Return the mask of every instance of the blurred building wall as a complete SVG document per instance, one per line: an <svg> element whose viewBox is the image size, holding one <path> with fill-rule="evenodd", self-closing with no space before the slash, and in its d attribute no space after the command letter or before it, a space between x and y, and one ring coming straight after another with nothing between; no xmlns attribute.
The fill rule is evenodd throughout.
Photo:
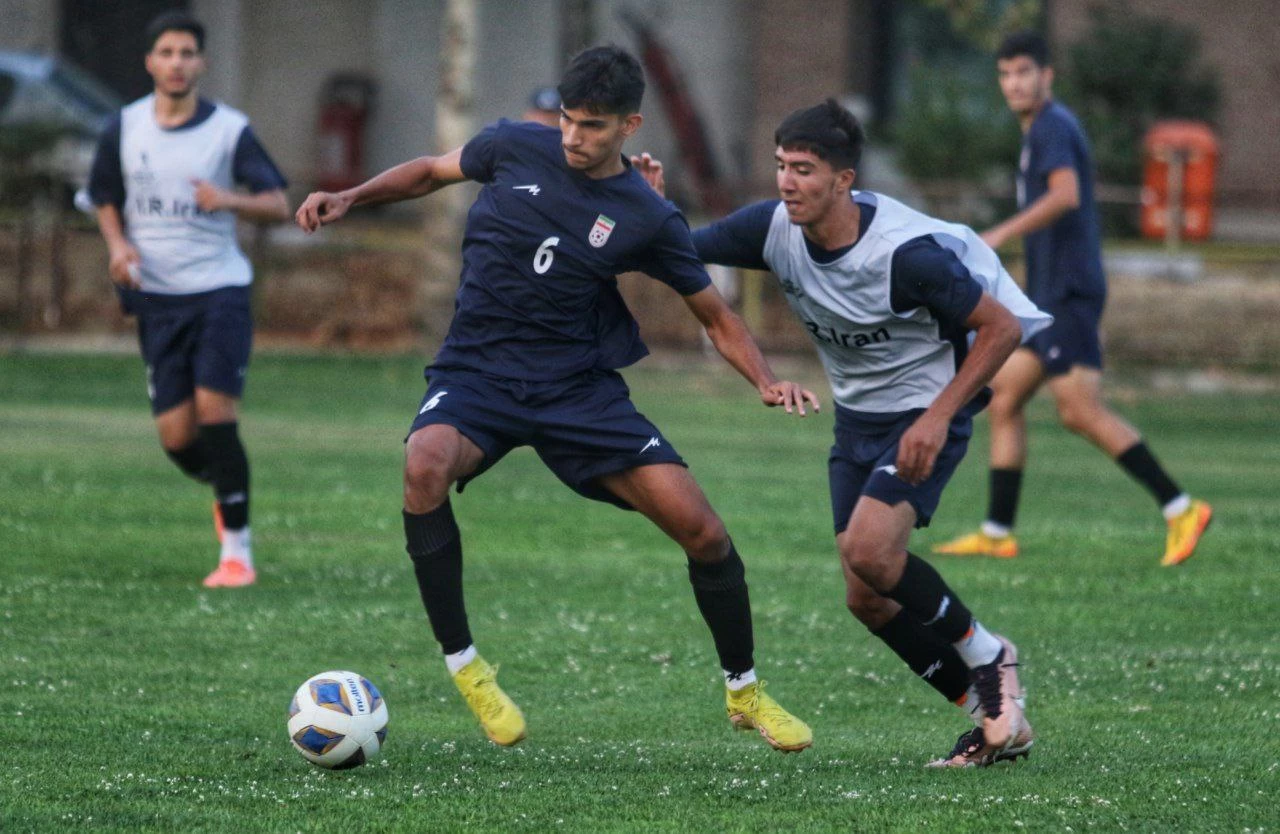
<svg viewBox="0 0 1280 834"><path fill-rule="evenodd" d="M315 125L324 81L335 72L356 71L369 74L378 84L377 102L368 133L367 171L371 174L420 154L440 151L433 136L443 0L376 0L368 4L332 0L193 0L192 9L210 28L206 92L244 110L297 191L308 189L312 179ZM673 4L650 22L677 62L700 109L722 170L732 179L745 177L750 158L751 92L750 15L742 15L743 0L703 0L693 4ZM474 86L474 117L476 129L501 117L518 118L535 87L556 82L565 56L559 55L559 0L477 0L479 33ZM646 123L630 147L663 155L679 171L674 142L657 89L651 84L645 104ZM617 17L626 0L597 0L593 25L597 42L613 41L636 51L636 40Z"/></svg>
<svg viewBox="0 0 1280 834"><path fill-rule="evenodd" d="M1280 181L1275 162L1280 132L1280 109L1274 105L1280 98L1280 3L1266 0L1145 0L1140 4L1141 14L1172 20L1195 29L1201 40L1201 62L1217 72L1223 97L1218 130L1222 146L1219 191L1224 201L1280 207ZM1068 44L1086 35L1090 27L1089 8L1099 0L1057 0L1049 5L1051 33L1056 44ZM1125 0L1102 0L1121 10L1131 7Z"/></svg>
<svg viewBox="0 0 1280 834"><path fill-rule="evenodd" d="M56 52L60 42L60 20L58 0L0 0L0 49L39 52Z"/></svg>
<svg viewBox="0 0 1280 834"><path fill-rule="evenodd" d="M758 194L773 194L773 135L781 120L796 109L818 103L828 96L840 97L849 91L852 64L858 59L850 51L849 31L854 15L864 11L848 0L751 0L746 11L752 60L745 63L753 74L755 104L751 130L753 152L750 166L752 189Z"/></svg>

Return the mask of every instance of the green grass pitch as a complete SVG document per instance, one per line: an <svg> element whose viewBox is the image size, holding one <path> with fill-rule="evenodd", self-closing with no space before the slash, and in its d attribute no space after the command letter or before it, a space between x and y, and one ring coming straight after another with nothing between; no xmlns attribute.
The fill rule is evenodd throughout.
<svg viewBox="0 0 1280 834"><path fill-rule="evenodd" d="M1216 506L1217 518L1197 556L1178 570L1158 567L1164 528L1151 498L1101 455L1059 428L1042 400L1032 408L1032 458L1020 517L1024 555L1012 561L937 558L934 562L984 622L1018 641L1038 743L1028 761L981 771L935 772L920 765L947 750L966 723L845 612L824 481L831 412L801 421L759 406L753 393L723 365L642 367L627 374L638 403L683 453L744 553L755 611L758 669L780 701L813 725L815 747L786 757L727 724L712 644L692 601L681 554L642 518L577 498L522 449L453 500L464 535L468 605L478 645L529 718L529 739L509 751L487 743L447 679L418 599L400 525L401 439L423 390L420 358L256 357L242 425L253 468L257 587L211 593L198 585L215 560L207 491L179 476L155 443L136 357L7 355L0 364L0 830L236 831L815 831L1274 830L1280 822L1280 664L1276 396L1140 395L1121 404L1174 474ZM290 749L284 729L287 699L304 678L330 668L353 668L382 688L392 716L383 760L347 773L320 772ZM912 539L917 552L978 522L985 504L985 420L932 525ZM805 381L825 392L817 366L804 368Z"/></svg>

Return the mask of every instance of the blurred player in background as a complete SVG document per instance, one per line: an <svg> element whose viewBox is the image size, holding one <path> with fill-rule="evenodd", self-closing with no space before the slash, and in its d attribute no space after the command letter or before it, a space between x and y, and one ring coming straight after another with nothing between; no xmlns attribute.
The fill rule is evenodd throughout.
<svg viewBox="0 0 1280 834"><path fill-rule="evenodd" d="M1213 515L1209 504L1191 498L1163 469L1137 431L1107 407L1102 396L1102 356L1099 329L1106 293L1100 247L1100 228L1093 192L1093 166L1087 139L1074 113L1052 98L1053 71L1044 38L1030 31L1006 37L996 57L1000 87L1024 134L1018 174L1018 213L983 234L983 239L995 249L1016 236L1024 236L1028 297L1055 317L1054 324L1017 350L992 381L989 513L980 530L934 548L937 553L1015 557L1019 552L1013 529L1027 454L1025 406L1042 384L1049 388L1064 426L1095 444L1154 495L1169 527L1161 565L1175 566L1191 556Z"/></svg>
<svg viewBox="0 0 1280 834"><path fill-rule="evenodd" d="M453 319L441 349L426 372L429 385L407 437L403 513L406 539L427 614L453 680L492 741L505 746L525 738L526 724L518 707L496 684L495 669L476 653L464 605L461 539L449 498L450 487L462 489L516 447L530 445L558 478L585 497L640 511L683 548L697 606L710 629L724 674L728 717L738 728L758 730L772 747L800 750L811 744L811 730L765 693L755 677L751 611L742 561L722 522L670 443L633 405L619 370L648 353L617 289L616 274L642 271L676 289L728 362L755 387L764 404L804 412L806 401L817 408L814 396L791 382L777 381L746 328L714 289L691 244L687 223L674 206L654 193L620 153L624 142L640 128L644 77L635 57L615 46L590 48L573 59L560 84L559 128L503 120L486 128L460 149L403 163L346 192L310 194L296 214L306 232L341 219L352 206L408 200L469 179L485 185L469 213L462 250L463 268ZM661 707L646 700L635 705L635 721L661 721Z"/></svg>
<svg viewBox="0 0 1280 834"><path fill-rule="evenodd" d="M152 410L163 449L184 473L213 487L215 523L221 544L219 566L203 580L206 587L240 587L255 582L249 530L249 465L238 432L237 410L251 351L250 264L236 244L236 218L262 222L288 220L285 180L257 140L244 114L199 96L198 83L204 71L204 26L183 12L168 12L149 24L146 67L154 82L154 92L122 109L109 123L99 142L88 188L109 253L109 270L127 312L136 315Z"/></svg>
<svg viewBox="0 0 1280 834"><path fill-rule="evenodd" d="M980 722L933 766L981 766L1027 754L1034 740L1016 670L1018 653L1012 642L985 629L931 565L906 550L912 528L928 525L945 487L968 447L973 417L989 400L988 382L1023 338L1045 327L1051 319L1027 300L995 255L970 228L930 218L878 193L852 190L861 155L864 134L856 118L831 98L825 103L791 113L775 132L778 198L750 205L692 234L699 257L710 263L774 272L788 302L817 347L836 400L835 442L829 456L830 498L849 611L921 677ZM644 154L631 160L656 189L663 189L661 164Z"/></svg>
<svg viewBox="0 0 1280 834"><path fill-rule="evenodd" d="M553 86L544 86L538 88L531 94L528 107L521 116L522 121L534 122L552 127L559 127L561 101L559 91Z"/></svg>

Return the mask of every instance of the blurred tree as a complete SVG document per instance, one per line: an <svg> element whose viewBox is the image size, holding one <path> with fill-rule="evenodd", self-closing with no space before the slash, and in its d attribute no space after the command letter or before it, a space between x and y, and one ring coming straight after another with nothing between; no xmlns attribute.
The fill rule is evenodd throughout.
<svg viewBox="0 0 1280 834"><path fill-rule="evenodd" d="M1021 29L1039 28L1043 15L1043 0L922 0L925 6L945 13L955 34L986 53L994 53L1005 34Z"/></svg>
<svg viewBox="0 0 1280 834"><path fill-rule="evenodd" d="M1092 26L1088 34L1067 48L1067 59L1058 76L1063 98L1078 111L1093 144L1100 179L1105 182L1135 184L1141 180L1141 138L1154 121L1164 118L1188 118L1214 122L1221 97L1218 79L1214 71L1198 65L1200 46L1198 34L1189 27L1112 6L1098 6L1091 10Z"/></svg>
<svg viewBox="0 0 1280 834"><path fill-rule="evenodd" d="M478 31L476 0L446 0L440 55L440 83L436 105L436 131L435 144L438 153L446 153L465 144L473 135L474 77ZM440 299L451 297L461 266L460 248L467 210L475 192L456 185L433 196L426 201L426 258L428 282L421 296L421 309L427 334L432 339L442 338L447 328L452 305L438 303Z"/></svg>
<svg viewBox="0 0 1280 834"><path fill-rule="evenodd" d="M909 176L922 180L982 179L996 166L1006 165L1017 156L1019 144L1018 132L1004 116L1004 106L994 82L983 83L950 70L919 64L910 69L907 88L908 107L904 108L893 133L899 152L899 163Z"/></svg>
<svg viewBox="0 0 1280 834"><path fill-rule="evenodd" d="M917 180L981 180L996 167L1007 167L1018 151L1017 129L1008 115L996 83L992 54L1004 31L1035 23L1042 10L1040 0L923 0L902 8L895 27L895 37L901 46L905 76L899 76L895 119L888 137L899 153L899 161L904 172Z"/></svg>
<svg viewBox="0 0 1280 834"><path fill-rule="evenodd" d="M51 237L50 256L51 288L42 318L47 326L56 326L61 319L66 285L62 243L65 223L66 198L61 192L61 183L51 167L49 157L61 138L77 134L76 128L52 123L31 122L0 127L0 213L12 218L16 233L16 251L13 264L17 301L14 316L17 330L20 334L29 323L30 314L27 308L35 251L37 220L42 216L47 219L52 215L49 231Z"/></svg>

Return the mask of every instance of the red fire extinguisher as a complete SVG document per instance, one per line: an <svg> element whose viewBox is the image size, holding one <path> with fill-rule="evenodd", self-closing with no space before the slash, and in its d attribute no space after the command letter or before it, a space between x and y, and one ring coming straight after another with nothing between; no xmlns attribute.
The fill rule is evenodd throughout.
<svg viewBox="0 0 1280 834"><path fill-rule="evenodd" d="M365 128L372 110L375 83L364 75L342 73L332 76L322 90L318 117L316 151L316 184L320 190L333 191L346 189L363 182L365 153L364 140Z"/></svg>

